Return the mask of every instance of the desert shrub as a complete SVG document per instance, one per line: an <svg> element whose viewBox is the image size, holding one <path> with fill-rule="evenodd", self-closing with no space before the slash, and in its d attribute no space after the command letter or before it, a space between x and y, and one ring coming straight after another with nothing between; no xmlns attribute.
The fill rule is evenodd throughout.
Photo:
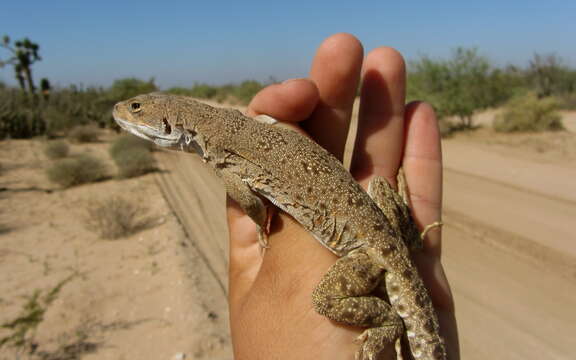
<svg viewBox="0 0 576 360"><path fill-rule="evenodd" d="M114 81L112 85L107 91L107 95L108 99L114 102L125 100L132 97L142 94L153 92L158 90L153 78L147 81L142 80L137 78L122 78Z"/></svg>
<svg viewBox="0 0 576 360"><path fill-rule="evenodd" d="M153 143L133 135L127 134L119 137L112 143L109 149L109 153L113 158L119 155L119 153L126 151L133 148L139 148L147 150L152 151L154 147Z"/></svg>
<svg viewBox="0 0 576 360"><path fill-rule="evenodd" d="M183 95L206 99L212 99L220 103L227 102L246 104L248 104L257 92L264 88L265 84L259 82L254 80L246 80L240 83L231 83L218 86L201 83L196 83L190 88L175 87L167 90L168 93L179 95Z"/></svg>
<svg viewBox="0 0 576 360"><path fill-rule="evenodd" d="M108 239L115 239L133 234L145 227L148 221L145 217L145 209L121 197L113 196L102 200L94 200L89 203L87 207L87 212L84 221L86 227L90 230L97 233L101 238Z"/></svg>
<svg viewBox="0 0 576 360"><path fill-rule="evenodd" d="M65 142L60 140L58 141L51 141L47 143L44 147L44 153L48 158L52 159L56 159L63 158L67 156L69 152L69 145Z"/></svg>
<svg viewBox="0 0 576 360"><path fill-rule="evenodd" d="M533 93L528 95L516 98L510 101L506 106L503 112L497 116L493 124L494 131L502 132L554 131L564 129L558 110L558 102L553 98L548 98L538 99Z"/></svg>
<svg viewBox="0 0 576 360"><path fill-rule="evenodd" d="M104 163L100 160L88 154L83 154L78 157L58 160L51 165L46 171L49 180L60 185L65 188L86 183L94 182L103 179L106 175L106 168Z"/></svg>
<svg viewBox="0 0 576 360"><path fill-rule="evenodd" d="M130 178L146 174L156 169L156 162L151 152L143 148L134 147L136 148L129 148L123 151L117 153L112 157L118 168L118 175L123 178Z"/></svg>
<svg viewBox="0 0 576 360"><path fill-rule="evenodd" d="M72 128L68 134L68 137L73 141L79 143L84 143L97 142L100 134L100 132L98 128L92 125L83 125Z"/></svg>

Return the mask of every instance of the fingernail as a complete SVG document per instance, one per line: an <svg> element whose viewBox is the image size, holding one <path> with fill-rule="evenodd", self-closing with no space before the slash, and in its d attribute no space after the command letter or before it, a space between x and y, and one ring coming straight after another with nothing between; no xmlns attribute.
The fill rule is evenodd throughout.
<svg viewBox="0 0 576 360"><path fill-rule="evenodd" d="M291 79L288 79L282 82L282 84L286 84L291 82L303 80L303 78L295 78Z"/></svg>

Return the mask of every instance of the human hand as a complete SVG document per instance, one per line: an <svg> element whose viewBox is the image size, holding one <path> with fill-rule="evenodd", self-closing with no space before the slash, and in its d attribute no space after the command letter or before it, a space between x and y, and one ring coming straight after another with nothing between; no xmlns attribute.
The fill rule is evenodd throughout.
<svg viewBox="0 0 576 360"><path fill-rule="evenodd" d="M374 175L384 176L394 186L399 167L404 167L413 215L420 229L441 218L442 170L439 132L433 109L424 103L405 104L405 65L401 55L391 48L376 48L363 59L362 44L349 34L336 34L323 41L314 59L309 79L298 79L270 86L256 95L249 107L249 115L266 114L284 122L300 125L318 143L342 160L354 98L361 78L361 101L357 139L351 170L354 177L365 187ZM336 258L289 216L283 213L273 219L268 250L261 256L254 223L229 199L227 212L230 232L229 298L231 327L235 359L352 359L359 346L352 341L364 330L335 323L316 313L312 306L311 293ZM441 244L441 230L437 227L428 233L423 251L414 255L415 261L434 302L450 359L459 359L457 334L452 296L440 262ZM392 351L387 358L394 359Z"/></svg>

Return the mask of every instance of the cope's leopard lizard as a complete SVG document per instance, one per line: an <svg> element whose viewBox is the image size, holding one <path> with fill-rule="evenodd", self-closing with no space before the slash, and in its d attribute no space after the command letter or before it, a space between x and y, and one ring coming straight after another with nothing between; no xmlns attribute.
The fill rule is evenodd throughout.
<svg viewBox="0 0 576 360"><path fill-rule="evenodd" d="M294 131L273 124L276 120L265 116L252 119L235 110L212 107L187 97L154 93L140 96L115 104L113 115L118 124L127 131L162 146L197 153L211 166L223 181L228 195L235 200L256 223L261 234L265 232L268 218L265 198L294 218L324 246L340 257L324 276L312 295L313 305L319 313L335 321L367 328L358 338L361 345L355 357L360 360L376 359L385 346L395 345L399 359L400 338L407 337L412 356L416 359L446 359L444 340L440 337L438 322L430 297L410 257L409 249L420 247L421 241L405 201L382 177L376 177L372 180L367 194L336 158L310 139Z"/></svg>

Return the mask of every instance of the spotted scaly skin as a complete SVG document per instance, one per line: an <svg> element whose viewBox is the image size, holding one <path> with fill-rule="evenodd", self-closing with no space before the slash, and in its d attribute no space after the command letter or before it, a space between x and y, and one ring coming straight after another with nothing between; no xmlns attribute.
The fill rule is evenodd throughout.
<svg viewBox="0 0 576 360"><path fill-rule="evenodd" d="M437 318L428 293L410 257L409 248L416 248L421 245L416 228L404 199L392 189L383 178L377 177L370 183L369 194L365 192L336 158L310 139L292 130L272 124L273 119L256 120L248 117L236 110L215 108L186 97L153 93L139 96L117 104L114 109L114 116L119 125L128 131L163 146L198 153L222 179L228 193L256 223L260 232L266 228L267 216L265 198L294 218L329 250L340 257L323 278L312 294L313 306L321 314L335 321L367 328L358 339L360 347L355 357L360 360L377 359L382 351L389 346L399 347L401 337L407 338L412 356L416 359L447 359L444 343L440 336Z"/></svg>

